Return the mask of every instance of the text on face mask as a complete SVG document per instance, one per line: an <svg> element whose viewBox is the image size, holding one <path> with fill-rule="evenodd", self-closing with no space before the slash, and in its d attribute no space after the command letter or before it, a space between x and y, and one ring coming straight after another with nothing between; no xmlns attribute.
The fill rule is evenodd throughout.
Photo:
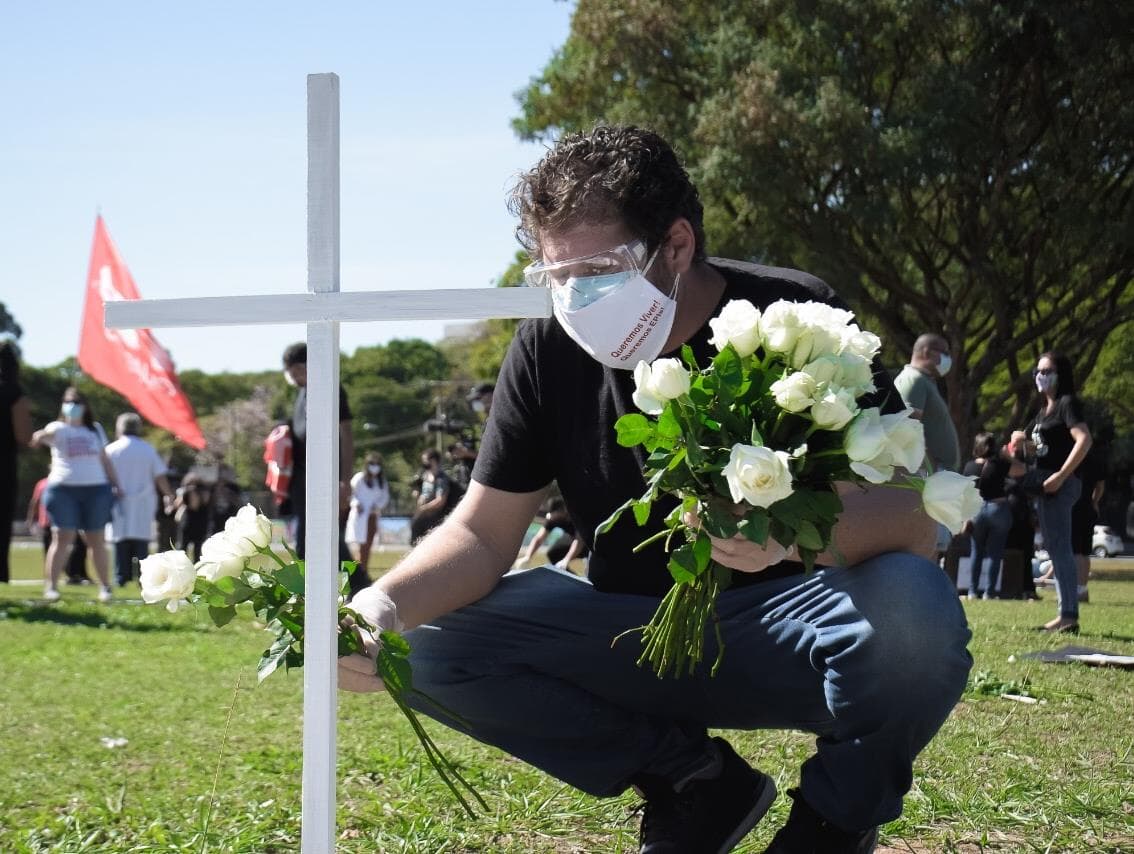
<svg viewBox="0 0 1134 854"><path fill-rule="evenodd" d="M618 348L611 352L611 356L625 361L632 357L642 344L649 336L662 317L660 301L654 300L647 311L640 315L636 324Z"/></svg>

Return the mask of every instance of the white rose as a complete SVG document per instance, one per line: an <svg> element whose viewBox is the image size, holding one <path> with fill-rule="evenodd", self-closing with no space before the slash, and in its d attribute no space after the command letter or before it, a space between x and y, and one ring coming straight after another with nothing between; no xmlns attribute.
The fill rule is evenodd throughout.
<svg viewBox="0 0 1134 854"><path fill-rule="evenodd" d="M778 406L785 410L795 413L802 412L813 404L818 390L816 382L812 376L804 372L795 372L775 382L769 387Z"/></svg>
<svg viewBox="0 0 1134 854"><path fill-rule="evenodd" d="M741 357L748 356L754 353L761 343L760 325L761 313L752 303L745 300L730 300L723 308L718 316L709 320L709 324L714 334L709 341L719 351L724 350L727 345L731 344Z"/></svg>
<svg viewBox="0 0 1134 854"><path fill-rule="evenodd" d="M922 466L926 453L923 424L911 418L912 410L907 409L902 412L882 416L881 421L886 434L886 452L893 463L902 466L910 472L916 472Z"/></svg>
<svg viewBox="0 0 1134 854"><path fill-rule="evenodd" d="M982 501L973 478L964 476L950 471L939 471L926 479L922 493L923 505L928 515L945 526L955 535L959 533L965 522L973 518L981 508Z"/></svg>
<svg viewBox="0 0 1134 854"><path fill-rule="evenodd" d="M844 436L844 447L850 460L858 462L867 462L874 459L884 450L886 443L886 432L882 424L879 410L873 407L861 411L850 424Z"/></svg>
<svg viewBox="0 0 1134 854"><path fill-rule="evenodd" d="M769 350L784 354L793 353L798 338L803 328L796 310L796 304L780 299L767 307L762 314L760 324L762 337Z"/></svg>
<svg viewBox="0 0 1134 854"><path fill-rule="evenodd" d="M860 461L851 461L849 468L868 481L875 484L881 484L889 482L893 477L895 468L882 457L873 459L869 463Z"/></svg>
<svg viewBox="0 0 1134 854"><path fill-rule="evenodd" d="M813 404L811 411L811 416L817 426L826 430L840 430L857 414L858 408L853 391L848 389L834 388L829 388L823 396Z"/></svg>
<svg viewBox="0 0 1134 854"><path fill-rule="evenodd" d="M646 414L657 415L663 411L666 402L688 393L690 388L690 374L676 358L657 359L651 365L643 361L638 363L633 371L636 388L632 395L633 403Z"/></svg>
<svg viewBox="0 0 1134 854"><path fill-rule="evenodd" d="M143 601L149 604L167 600L167 611L176 612L181 605L185 604L194 587L196 572L193 564L185 552L176 550L157 553L149 556L140 562L140 582Z"/></svg>
<svg viewBox="0 0 1134 854"><path fill-rule="evenodd" d="M789 456L786 452L773 450L763 447L735 444L732 448L729 460L722 472L728 484L732 498L737 503L744 501L754 506L767 507L793 493L793 480L789 465Z"/></svg>
<svg viewBox="0 0 1134 854"><path fill-rule="evenodd" d="M856 325L850 324L843 332L840 352L844 354L855 355L870 361L875 357L881 348L881 341L878 336L868 331L862 330Z"/></svg>
<svg viewBox="0 0 1134 854"><path fill-rule="evenodd" d="M267 547L270 543L272 529L270 520L258 512L253 505L247 504L238 511L236 515L225 521L225 533L227 538L233 541L246 540L255 549Z"/></svg>
<svg viewBox="0 0 1134 854"><path fill-rule="evenodd" d="M845 388L852 389L858 394L876 391L872 363L863 356L850 353L844 353L836 357L840 369L837 385Z"/></svg>
<svg viewBox="0 0 1134 854"><path fill-rule="evenodd" d="M196 566L196 573L208 581L215 583L221 577L238 577L244 569L246 560L257 552L251 549L247 539L230 539L227 530L218 532L207 539L201 546L200 558Z"/></svg>

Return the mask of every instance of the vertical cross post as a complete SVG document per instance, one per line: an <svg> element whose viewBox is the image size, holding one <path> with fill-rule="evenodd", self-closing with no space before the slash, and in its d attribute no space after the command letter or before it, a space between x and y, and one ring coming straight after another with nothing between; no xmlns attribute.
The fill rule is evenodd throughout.
<svg viewBox="0 0 1134 854"><path fill-rule="evenodd" d="M339 322L325 320L307 322L307 411L305 639L303 725L302 826L302 854L327 854L334 851L336 790L337 632L339 493ZM340 116L338 75L330 73L308 75L308 212L307 217L308 291L314 294L339 292L340 285Z"/></svg>

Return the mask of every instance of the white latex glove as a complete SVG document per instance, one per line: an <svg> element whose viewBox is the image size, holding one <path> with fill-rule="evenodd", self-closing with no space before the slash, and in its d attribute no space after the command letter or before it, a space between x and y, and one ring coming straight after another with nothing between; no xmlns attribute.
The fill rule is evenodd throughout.
<svg viewBox="0 0 1134 854"><path fill-rule="evenodd" d="M375 634L358 627L353 628L362 638L366 651L366 655L358 653L338 659L338 684L340 689L358 693L371 693L384 690L384 685L375 670L375 661L380 644L376 634L388 630L402 632L405 626L398 617L395 602L379 587L372 586L361 591L349 601L348 606L374 627Z"/></svg>

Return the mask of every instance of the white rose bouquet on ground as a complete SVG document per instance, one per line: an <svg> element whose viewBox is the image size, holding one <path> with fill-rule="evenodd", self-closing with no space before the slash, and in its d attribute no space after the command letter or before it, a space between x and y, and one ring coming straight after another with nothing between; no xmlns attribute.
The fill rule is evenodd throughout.
<svg viewBox="0 0 1134 854"><path fill-rule="evenodd" d="M262 681L282 665L287 669L304 665L305 563L284 544L285 556L271 548L271 521L247 504L201 547L200 559L194 564L184 551L168 551L151 555L140 562L140 579L143 601L151 604L164 602L171 613L185 605L204 603L215 626L222 627L233 620L238 606L247 603L276 639L262 655L258 668L258 681ZM454 714L414 689L408 656L410 647L398 632L383 631L376 636L380 643L375 669L392 699L409 721L432 766L468 813L475 814L462 788L486 810L488 805L437 747L406 700L413 693L455 718ZM373 633L374 627L345 603L346 571L341 576L339 613L338 656L365 653L358 629Z"/></svg>
<svg viewBox="0 0 1134 854"><path fill-rule="evenodd" d="M919 476L926 450L922 426L906 411L883 415L877 407L859 408L861 398L874 391L872 361L882 345L878 337L854 325L852 313L821 303L776 301L762 312L745 300L732 300L709 323L717 356L702 370L688 345L682 348L682 359L666 358L636 365L634 403L642 412L623 415L616 423L617 441L624 447L644 446L646 493L623 504L596 531L601 536L629 509L640 526L647 522L653 502L663 495L675 496L679 502L664 520L665 528L637 548L664 537L669 555L668 568L674 582L648 626L642 627L643 649L638 665L649 663L658 675L693 673L702 656L706 626L712 621L719 650L712 671L716 673L724 650L715 616L715 598L731 581L731 569L712 561L710 536L727 539L739 534L762 546L771 539L798 556L809 572L822 552L835 549L831 534L842 508L836 483L891 484L921 490L926 513L956 533L981 505L973 480L950 472Z"/></svg>

